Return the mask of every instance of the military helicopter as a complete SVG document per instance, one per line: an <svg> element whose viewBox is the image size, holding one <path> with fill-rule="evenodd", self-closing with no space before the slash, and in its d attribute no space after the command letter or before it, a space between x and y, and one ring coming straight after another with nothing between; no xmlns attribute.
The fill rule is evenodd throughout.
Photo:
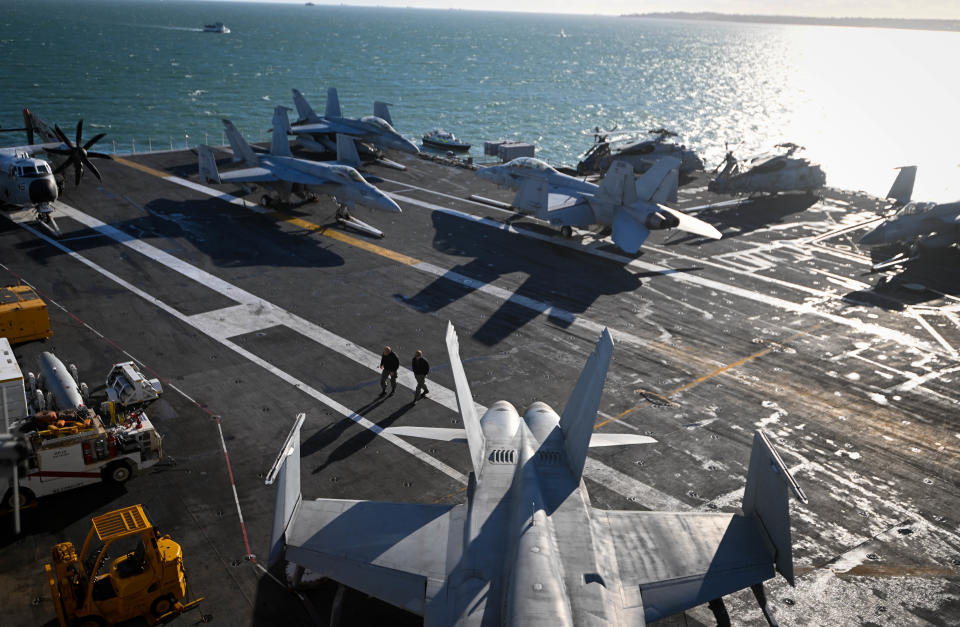
<svg viewBox="0 0 960 627"><path fill-rule="evenodd" d="M605 131L596 126L592 132L596 143L583 155L575 170L580 177L589 174L606 172L614 160L626 161L639 173L645 172L655 161L668 156L681 160L680 174L685 175L704 168L703 160L692 149L667 141L671 137L677 137L677 134L664 128L653 129L645 132L653 136L653 139L633 139L627 136L611 140L609 135L618 128L615 124L611 129Z"/></svg>
<svg viewBox="0 0 960 627"><path fill-rule="evenodd" d="M23 109L25 127L16 129L0 129L0 131L27 131L28 145L0 149L0 203L15 207L35 209L38 224L55 236L60 236L51 205L64 191L64 171L72 164L75 176L75 185L79 185L86 166L99 180L103 179L90 157L111 159L107 154L89 151L89 149L106 135L101 132L85 143L82 138L83 119L79 121L76 128L76 142L72 142L56 124L52 127L32 114L28 109ZM33 156L41 152L52 155L53 167L46 160ZM45 143L34 145L35 133L40 135Z"/></svg>
<svg viewBox="0 0 960 627"><path fill-rule="evenodd" d="M819 164L815 164L805 158L793 156L795 152L804 148L794 143L788 142L775 145L783 152L766 153L744 161L738 160L728 146L724 159L713 171L721 170L714 179L709 182L707 190L717 193L736 194L775 193L794 191L803 191L811 193L825 185L825 174Z"/></svg>

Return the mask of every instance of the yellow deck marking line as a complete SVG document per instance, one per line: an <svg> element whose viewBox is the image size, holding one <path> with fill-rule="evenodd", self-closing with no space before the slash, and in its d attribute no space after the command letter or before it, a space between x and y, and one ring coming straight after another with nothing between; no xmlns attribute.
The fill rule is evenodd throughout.
<svg viewBox="0 0 960 627"><path fill-rule="evenodd" d="M291 217L287 214L278 211L267 216L319 234L390 259L406 265L413 266L420 264L421 260L406 255L377 245L372 243L326 227L298 217Z"/></svg>
<svg viewBox="0 0 960 627"><path fill-rule="evenodd" d="M714 377L757 359L765 355L774 350L773 345L756 352L735 362L720 367L711 372L696 379L673 390L663 397L669 401L671 397L690 389ZM598 429L615 420L619 419L641 407L641 405L634 405L634 406L611 418L595 424L594 430ZM799 331L786 339L784 343L788 343L803 335L811 333L822 327L824 323L819 323L806 329Z"/></svg>
<svg viewBox="0 0 960 627"><path fill-rule="evenodd" d="M168 178L170 174L141 164L136 162L121 158L113 157L113 161L148 174L164 179Z"/></svg>

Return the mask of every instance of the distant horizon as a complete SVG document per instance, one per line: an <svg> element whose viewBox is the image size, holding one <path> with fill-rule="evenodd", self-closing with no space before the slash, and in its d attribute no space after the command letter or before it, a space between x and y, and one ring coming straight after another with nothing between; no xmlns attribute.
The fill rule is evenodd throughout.
<svg viewBox="0 0 960 627"><path fill-rule="evenodd" d="M481 9L466 0L353 0L349 2L314 0L313 4L320 6L343 6L361 8L393 8L551 14L556 15L590 15L614 17L639 16L662 13L689 14L711 13L731 17L749 17L754 16L788 18L849 19L874 19L910 21L927 20L949 21L960 20L960 3L949 6L935 0L879 0L869 5L870 11L859 0L800 0L790 5L790 13L781 12L783 4L771 0L682 0L678 2L667 0L656 0L645 3L642 14L631 0L607 0L604 12L584 8L584 3L578 0L557 0L548 3L541 0L489 0ZM209 0L219 2L267 3L306 5L308 0Z"/></svg>

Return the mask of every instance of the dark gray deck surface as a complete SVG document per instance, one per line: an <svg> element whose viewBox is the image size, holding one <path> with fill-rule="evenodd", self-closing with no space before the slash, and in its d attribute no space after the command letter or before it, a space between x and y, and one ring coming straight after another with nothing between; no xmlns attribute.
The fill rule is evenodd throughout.
<svg viewBox="0 0 960 627"><path fill-rule="evenodd" d="M868 274L870 258L854 244L878 205L873 198L828 189L822 201L794 195L701 214L725 233L720 242L656 232L635 260L586 237L564 242L546 226L466 199L471 193L508 202L512 196L458 168L393 154L409 171L370 166L405 211L395 216L358 209L356 215L386 230L386 239L373 241L331 225L335 207L326 197L279 215L253 211L120 163L98 163L105 183L69 187L63 201L79 214L59 213L59 247L9 220L0 220L0 284L26 279L50 305L54 336L15 348L23 370L32 370L43 349L75 364L96 393L112 363L134 357L165 382L165 394L149 411L163 436L167 461L116 489L98 485L47 498L24 514L25 534L12 538L10 516L0 517L0 624L50 625L54 615L42 567L54 542L81 542L93 515L141 502L157 526L182 544L193 594L206 596L201 611L219 625L311 624L304 606L246 558L266 558L274 492L262 482L297 412L304 411L303 496L448 503L463 500L470 459L462 446L409 439L406 451L345 416L356 412L375 425L459 425L443 339L447 319L454 322L476 402L488 405L503 397L522 409L539 398L560 411L603 325L613 330L616 347L604 397L600 430L653 434L658 445L594 450L585 477L593 501L600 509L737 509L754 428L766 428L811 501L793 505L797 589L777 579L767 586L782 625L947 625L960 623L960 460L960 265L957 250L932 256L903 273ZM432 363L430 398L412 406L412 388L378 400L378 354L386 343L397 349L404 367L419 347ZM418 622L417 618L350 594L343 623ZM196 182L194 154L175 152L134 156L131 161ZM726 600L735 624L765 625L748 590ZM718 200L697 179L681 188L681 208ZM713 625L703 606L659 624ZM307 595L326 617L332 587ZM194 611L174 624L194 624L201 616Z"/></svg>

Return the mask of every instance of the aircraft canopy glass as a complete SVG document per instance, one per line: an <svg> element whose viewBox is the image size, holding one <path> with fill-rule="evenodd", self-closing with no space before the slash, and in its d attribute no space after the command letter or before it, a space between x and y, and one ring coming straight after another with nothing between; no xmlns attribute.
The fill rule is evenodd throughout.
<svg viewBox="0 0 960 627"><path fill-rule="evenodd" d="M506 164L509 166L541 171L548 172L554 171L554 169L545 162L535 158L529 157L519 157Z"/></svg>
<svg viewBox="0 0 960 627"><path fill-rule="evenodd" d="M924 213L933 207L936 203L928 202L909 202L896 215L915 215Z"/></svg>
<svg viewBox="0 0 960 627"><path fill-rule="evenodd" d="M383 119L379 117L375 116L368 116L361 118L362 122L374 125L380 128L385 131L396 133L396 130L387 122Z"/></svg>

